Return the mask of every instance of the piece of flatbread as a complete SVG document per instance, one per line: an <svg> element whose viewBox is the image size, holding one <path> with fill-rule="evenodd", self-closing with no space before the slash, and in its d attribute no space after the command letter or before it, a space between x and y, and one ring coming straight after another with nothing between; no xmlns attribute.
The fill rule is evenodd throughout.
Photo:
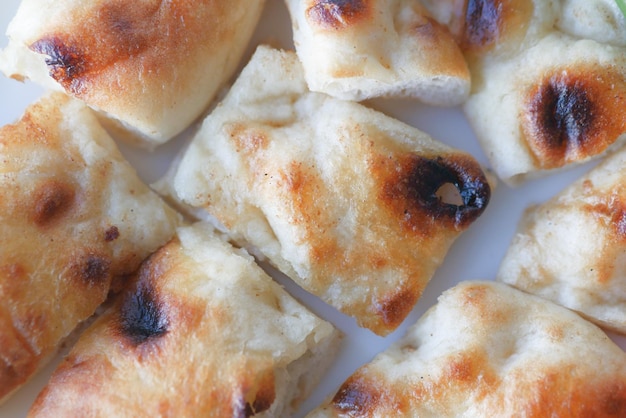
<svg viewBox="0 0 626 418"><path fill-rule="evenodd" d="M359 369L343 383L332 399L309 414L306 418L339 417L587 417L626 417L626 354L598 328L572 312L545 300L494 282L464 282L443 293L435 307L431 308L405 336L368 364Z"/></svg>
<svg viewBox="0 0 626 418"><path fill-rule="evenodd" d="M8 76L19 79L28 78L48 88L64 91L103 113L112 127L126 139L149 148L159 145L181 132L204 112L221 86L233 75L246 48L261 14L264 0L244 1L169 1L145 0L130 2L122 0L98 0L86 2L79 0L23 0L7 31L10 43L0 55L0 69Z"/></svg>
<svg viewBox="0 0 626 418"><path fill-rule="evenodd" d="M136 173L122 157L113 141L98 123L94 114L80 102L60 93L52 93L30 106L19 121L0 129L0 399L4 399L29 379L56 352L61 341L82 321L90 317L107 296L111 287L118 287L120 280L135 270L146 256L170 239L181 220L179 215L171 209L137 177Z"/></svg>
<svg viewBox="0 0 626 418"><path fill-rule="evenodd" d="M626 143L626 118L621 116L626 105L626 20L613 0L556 1L498 0L470 1L446 0L439 2L431 0L428 6L439 20L449 25L467 57L472 75L472 91L464 109L469 121L498 176L504 181L512 185L599 157Z"/></svg>
<svg viewBox="0 0 626 418"><path fill-rule="evenodd" d="M108 312L104 314L84 333L38 397L29 413L31 417L56 416L123 417L148 416L194 417L289 417L333 359L339 335L332 325L318 318L301 305L257 266L253 258L242 250L235 250L205 222L178 229L176 237L143 264L131 286Z"/></svg>
<svg viewBox="0 0 626 418"><path fill-rule="evenodd" d="M410 311L454 240L483 212L490 198L491 187L481 167L472 156L435 141L416 129L359 104L308 91L296 53L274 50L261 45L224 100L205 121L188 149L157 187L162 193L171 195L178 202L211 214L240 242L248 242L282 271L306 289L357 320L359 324L379 334L385 334L395 329Z"/></svg>
<svg viewBox="0 0 626 418"><path fill-rule="evenodd" d="M512 243L499 268L498 279L528 292L539 295L581 313L592 321L604 327L626 335L626 150L621 150L597 166L587 174L545 203L528 208L524 214Z"/></svg>
<svg viewBox="0 0 626 418"><path fill-rule="evenodd" d="M455 106L466 100L470 90L470 75L464 57L448 29L433 19L417 0L286 0L292 20L294 42L299 59L303 63L305 78L311 90L325 93L345 100L362 100L380 96L411 97L432 105Z"/></svg>

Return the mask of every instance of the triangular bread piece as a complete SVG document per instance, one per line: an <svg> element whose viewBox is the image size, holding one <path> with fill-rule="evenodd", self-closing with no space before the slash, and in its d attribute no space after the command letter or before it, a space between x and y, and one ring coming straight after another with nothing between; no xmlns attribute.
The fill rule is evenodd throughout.
<svg viewBox="0 0 626 418"><path fill-rule="evenodd" d="M332 399L309 414L306 418L377 417L620 417L626 415L626 354L598 328L572 312L550 302L495 282L462 282L442 295L437 303L413 326L403 338L358 370L343 383Z"/></svg>
<svg viewBox="0 0 626 418"><path fill-rule="evenodd" d="M171 237L181 218L140 180L128 162L124 160L113 141L98 123L93 113L80 102L59 93L52 93L30 106L19 121L0 130L0 398L4 398L27 381L56 352L61 342L82 321L90 317L107 296L111 288L137 269L142 260Z"/></svg>
<svg viewBox="0 0 626 418"><path fill-rule="evenodd" d="M440 143L414 128L354 102L347 102L308 90L296 54L261 46L225 99L205 121L189 147L158 187L180 203L213 215L239 241L249 243L279 269L306 289L357 320L359 324L381 335L394 330L411 310L454 240L479 217L489 202L491 187L479 163L470 155Z"/></svg>
<svg viewBox="0 0 626 418"><path fill-rule="evenodd" d="M548 201L528 208L525 212L512 242L499 268L498 279L530 293L536 294L579 312L602 327L604 327L626 335L626 150L620 150Z"/></svg>
<svg viewBox="0 0 626 418"><path fill-rule="evenodd" d="M288 417L311 389L334 357L338 333L330 324L320 319L303 307L256 265L254 259L242 250L235 250L206 223L178 229L175 238L144 262L131 285L108 311L86 330L38 397L29 413L30 417L59 416L120 417L150 416L193 417Z"/></svg>

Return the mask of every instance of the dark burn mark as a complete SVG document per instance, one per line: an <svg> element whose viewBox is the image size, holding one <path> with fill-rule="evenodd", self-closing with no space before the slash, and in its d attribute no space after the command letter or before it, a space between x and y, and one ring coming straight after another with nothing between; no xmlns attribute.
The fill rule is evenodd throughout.
<svg viewBox="0 0 626 418"><path fill-rule="evenodd" d="M455 35L463 51L468 54L470 59L475 56L481 56L490 51L503 51L520 45L526 35L529 26L534 14L534 2L523 0L460 0L464 8L458 17L454 16L450 25L450 29Z"/></svg>
<svg viewBox="0 0 626 418"><path fill-rule="evenodd" d="M169 324L167 317L164 312L162 305L158 300L155 290L148 284L140 282L135 290L126 294L121 306L120 319L120 328L123 334L131 341L133 345L137 346L151 339L162 336L167 333Z"/></svg>
<svg viewBox="0 0 626 418"><path fill-rule="evenodd" d="M35 41L29 48L36 52L47 56L45 61L50 70L49 74L53 78L67 90L73 93L78 93L80 89L81 83L80 78L86 71L86 60L83 54L80 50L65 42L59 36L52 36Z"/></svg>
<svg viewBox="0 0 626 418"><path fill-rule="evenodd" d="M251 417L255 415L255 413L250 403L246 403L244 409L243 414L239 413L240 414L236 415L244 418L248 418Z"/></svg>
<svg viewBox="0 0 626 418"><path fill-rule="evenodd" d="M119 230L116 226L112 226L106 230L105 233L105 241L107 242L111 242L117 239L120 235Z"/></svg>
<svg viewBox="0 0 626 418"><path fill-rule="evenodd" d="M626 120L622 116L626 100L626 80L622 74L609 67L589 65L575 68L557 68L551 71L536 85L529 88L524 102L522 131L529 148L535 158L537 167L545 169L557 168L572 162L583 160L606 150L626 129Z"/></svg>
<svg viewBox="0 0 626 418"><path fill-rule="evenodd" d="M110 266L111 262L107 259L96 254L90 253L80 257L72 263L70 270L74 278L90 285L98 285L103 283L109 278Z"/></svg>
<svg viewBox="0 0 626 418"><path fill-rule="evenodd" d="M276 399L275 384L276 377L272 368L256 369L253 367L247 369L250 374L242 375L239 385L239 389L235 393L235 398L233 398L233 409L232 416L239 418L249 418L265 412L269 410Z"/></svg>
<svg viewBox="0 0 626 418"><path fill-rule="evenodd" d="M483 46L492 44L497 38L499 34L502 9L500 2L496 0L468 0L465 21L465 40L471 45L479 45Z"/></svg>
<svg viewBox="0 0 626 418"><path fill-rule="evenodd" d="M255 415L263 412L269 410L275 400L275 396L274 376L272 372L263 376L259 382L260 386L257 392L254 400L252 404L252 409Z"/></svg>
<svg viewBox="0 0 626 418"><path fill-rule="evenodd" d="M54 180L50 180L39 185L34 192L34 201L33 220L35 224L41 227L48 225L69 211L73 204L75 195L74 189L70 186L64 183Z"/></svg>
<svg viewBox="0 0 626 418"><path fill-rule="evenodd" d="M261 400L255 399L252 405L248 401L245 405L243 413L237 415L247 418L252 417L265 411L269 410L273 401L268 404Z"/></svg>
<svg viewBox="0 0 626 418"><path fill-rule="evenodd" d="M326 29L338 29L352 25L358 20L368 13L368 9L367 0L316 0L313 5L306 10L307 19L314 24Z"/></svg>
<svg viewBox="0 0 626 418"><path fill-rule="evenodd" d="M552 77L540 86L532 97L528 105L528 113L532 124L537 135L537 141L541 143L541 147L547 149L551 153L556 153L561 157L567 153L569 148L584 148L588 133L593 128L595 113L595 106L588 94L586 87L582 81L570 78L565 74L561 74Z"/></svg>
<svg viewBox="0 0 626 418"><path fill-rule="evenodd" d="M380 402L380 395L376 389L372 385L354 375L343 384L335 395L332 401L333 408L343 413L352 416L366 416L373 412L376 407Z"/></svg>
<svg viewBox="0 0 626 418"><path fill-rule="evenodd" d="M240 399L236 402L237 407L234 412L234 416L241 417L251 417L269 410L276 399L275 388L275 375L271 369L255 375L252 387L244 383L244 387L248 386L243 392Z"/></svg>
<svg viewBox="0 0 626 418"><path fill-rule="evenodd" d="M574 66L557 67L547 72L541 80L527 89L522 110L522 132L528 147L535 159L535 164L538 168L549 169L558 168L570 163L583 160L603 152L619 138L626 130L626 119L622 116L626 105L626 77L612 66L604 66L591 63L586 64L580 63Z"/></svg>
<svg viewBox="0 0 626 418"><path fill-rule="evenodd" d="M477 164L467 158L459 157L444 158L439 156L433 159L414 154L410 154L401 164L399 176L390 180L385 189L386 198L395 201L406 202L404 213L407 222L412 223L417 211L425 211L427 215L434 219L448 218L453 220L456 228L461 228L467 226L482 214L490 200L491 190L485 175ZM438 192L445 184L452 184L458 191L461 204L459 205L447 202L438 196Z"/></svg>

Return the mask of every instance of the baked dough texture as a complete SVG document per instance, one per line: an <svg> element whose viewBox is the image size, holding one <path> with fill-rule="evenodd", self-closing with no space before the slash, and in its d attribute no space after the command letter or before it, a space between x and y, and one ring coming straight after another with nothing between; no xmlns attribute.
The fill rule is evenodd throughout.
<svg viewBox="0 0 626 418"><path fill-rule="evenodd" d="M623 145L626 140L626 121L622 116L626 103L626 20L613 0L533 1L522 0L438 1L430 0L427 5L438 19L450 27L468 60L472 76L472 91L464 107L467 118L498 176L504 181L512 185L605 155Z"/></svg>
<svg viewBox="0 0 626 418"><path fill-rule="evenodd" d="M432 308L410 329L405 337L358 370L343 383L332 399L309 414L306 418L417 417L620 417L626 415L626 354L598 328L572 312L550 302L495 282L462 282L439 297L438 304Z"/></svg>
<svg viewBox="0 0 626 418"><path fill-rule="evenodd" d="M626 150L621 150L603 162L577 181L549 200L526 210L516 233L499 269L498 279L528 292L544 297L580 313L598 325L626 335Z"/></svg>
<svg viewBox="0 0 626 418"><path fill-rule="evenodd" d="M238 242L244 242L307 290L356 319L360 325L382 335L394 330L411 310L456 237L472 224L484 210L490 198L491 188L486 175L473 157L434 140L418 130L359 104L308 91L297 56L292 52L282 52L261 45L224 100L206 120L186 151L156 188L181 204L214 216ZM437 194L447 186L454 190L448 201Z"/></svg>
<svg viewBox="0 0 626 418"><path fill-rule="evenodd" d="M117 288L124 277L137 269L142 260L172 236L181 218L140 180L133 169L122 157L113 141L98 123L92 112L80 102L60 93L52 93L30 106L19 121L0 129L0 399L4 399L29 379L56 352L61 342L82 321L90 317L107 296L111 288Z"/></svg>
<svg viewBox="0 0 626 418"><path fill-rule="evenodd" d="M265 0L244 1L204 0L200 1L180 0L167 1L147 0L128 2L124 0L97 0L86 2L79 0L23 0L8 28L9 45L0 55L0 69L8 76L19 79L28 78L48 88L61 90L99 110L113 129L124 138L149 148L163 143L182 131L204 112L221 86L231 78L239 63L260 17Z"/></svg>
<svg viewBox="0 0 626 418"><path fill-rule="evenodd" d="M411 0L286 0L292 21L294 42L298 56L303 64L305 77L310 89L348 100L362 100L381 96L412 97L429 104L451 106L460 104L467 99L470 87L470 74L463 55L447 27L433 19L419 1Z"/></svg>
<svg viewBox="0 0 626 418"><path fill-rule="evenodd" d="M102 315L81 337L68 356L60 365L31 408L29 417L61 416L120 417L290 417L298 403L311 389L333 358L339 335L332 325L318 318L301 305L257 266L253 258L242 250L233 248L206 223L178 228L176 237L144 262L130 286L109 310Z"/></svg>

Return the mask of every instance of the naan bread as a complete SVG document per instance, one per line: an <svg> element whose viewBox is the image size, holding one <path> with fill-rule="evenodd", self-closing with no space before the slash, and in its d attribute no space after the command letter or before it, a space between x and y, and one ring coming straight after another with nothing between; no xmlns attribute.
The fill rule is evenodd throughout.
<svg viewBox="0 0 626 418"><path fill-rule="evenodd" d="M311 413L306 418L339 417L545 417L621 417L626 415L626 354L599 329L572 312L544 300L494 282L464 282L442 294L436 306L432 308L408 332L406 336L348 378L329 402Z"/></svg>
<svg viewBox="0 0 626 418"><path fill-rule="evenodd" d="M626 150L621 150L547 202L527 209L512 243L499 269L498 279L528 292L539 295L581 313L592 321L603 327L626 334Z"/></svg>
<svg viewBox="0 0 626 418"><path fill-rule="evenodd" d="M481 167L472 156L435 141L416 129L355 103L308 91L295 53L277 51L261 45L225 99L206 120L184 155L158 187L180 203L213 215L239 241L249 243L281 270L304 288L357 320L359 324L379 334L385 334L396 328L410 311L454 240L483 212L490 198L490 185ZM442 187L454 189L449 200L438 197Z"/></svg>
<svg viewBox="0 0 626 418"><path fill-rule="evenodd" d="M291 15L295 48L304 68L305 78L311 90L325 93L342 99L359 100L382 96L413 97L429 104L451 106L460 104L467 98L470 86L470 76L464 57L447 28L433 19L417 0L285 0Z"/></svg>
<svg viewBox="0 0 626 418"><path fill-rule="evenodd" d="M0 128L0 399L4 399L33 375L57 349L62 340L82 321L90 317L107 296L111 287L117 287L123 278L137 269L141 261L171 237L181 218L141 181L121 155L112 140L100 126L92 112L81 103L60 93L46 96L29 108L19 122Z"/></svg>
<svg viewBox="0 0 626 418"><path fill-rule="evenodd" d="M624 144L626 140L626 120L622 116L626 103L626 20L613 0L545 1L505 0L463 1L452 0L439 2L431 0L430 5L434 15L449 25L468 59L472 75L472 92L464 107L468 119L499 177L507 183L514 185L535 177L600 156Z"/></svg>
<svg viewBox="0 0 626 418"><path fill-rule="evenodd" d="M218 90L234 73L260 16L264 0L244 1L205 0L201 1L178 0L170 1L144 0L129 2L122 0L98 0L86 2L78 0L23 0L7 31L10 43L0 56L0 69L9 76L20 79L29 78L49 88L64 91L102 112L119 131L125 130L127 137L147 147L157 146L182 131L204 112Z"/></svg>
<svg viewBox="0 0 626 418"><path fill-rule="evenodd" d="M204 223L178 229L177 237L152 256L142 265L132 285L108 312L98 319L81 337L66 359L62 362L32 407L29 416L150 417L162 416L181 417L289 417L302 397L306 395L333 358L338 334L332 326L309 312L260 269L252 258L242 250L235 250Z"/></svg>

